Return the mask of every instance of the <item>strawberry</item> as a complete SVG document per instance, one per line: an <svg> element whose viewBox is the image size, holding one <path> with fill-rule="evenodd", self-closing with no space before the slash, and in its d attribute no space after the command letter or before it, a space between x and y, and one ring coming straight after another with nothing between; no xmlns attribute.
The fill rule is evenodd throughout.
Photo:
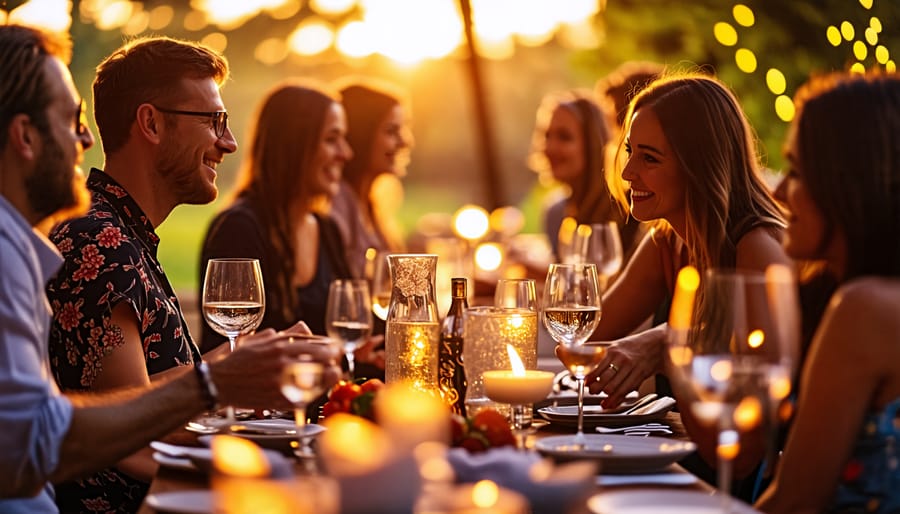
<svg viewBox="0 0 900 514"><path fill-rule="evenodd" d="M475 432L469 432L469 434L461 440L460 446L472 453L477 453L485 451L488 448L489 444L485 437L481 433Z"/></svg>
<svg viewBox="0 0 900 514"><path fill-rule="evenodd" d="M515 439L510 429L508 419L498 412L492 409L486 409L481 411L473 418L471 423L472 431L476 431L481 432L492 447L510 445L515 446Z"/></svg>
<svg viewBox="0 0 900 514"><path fill-rule="evenodd" d="M339 410L343 412L350 412L351 402L362 393L360 386L352 382L342 380L335 385L328 394L329 402L334 402Z"/></svg>
<svg viewBox="0 0 900 514"><path fill-rule="evenodd" d="M375 393L379 390L385 386L384 382L376 378L372 378L360 385L360 389L362 393L371 392Z"/></svg>
<svg viewBox="0 0 900 514"><path fill-rule="evenodd" d="M466 418L457 414L452 414L450 418L452 441L452 446L460 446L468 432L468 422Z"/></svg>
<svg viewBox="0 0 900 514"><path fill-rule="evenodd" d="M333 414L341 411L338 404L336 402L328 401L323 405L322 410L322 417L327 418Z"/></svg>

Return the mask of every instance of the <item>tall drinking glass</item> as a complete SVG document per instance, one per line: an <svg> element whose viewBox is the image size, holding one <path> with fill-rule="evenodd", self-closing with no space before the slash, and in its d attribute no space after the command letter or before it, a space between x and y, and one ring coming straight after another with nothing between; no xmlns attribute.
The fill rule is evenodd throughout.
<svg viewBox="0 0 900 514"><path fill-rule="evenodd" d="M389 266L386 252L378 252L371 248L367 252L367 258L371 264L370 285L370 291L372 299L372 310L375 315L383 321L387 319L392 287Z"/></svg>
<svg viewBox="0 0 900 514"><path fill-rule="evenodd" d="M370 307L371 298L367 282L362 279L337 279L332 282L329 289L326 311L326 330L329 336L342 342L343 348L347 361L350 380L354 379L355 358L354 353L357 348L362 345L371 332L372 328L372 311Z"/></svg>
<svg viewBox="0 0 900 514"><path fill-rule="evenodd" d="M670 374L676 381L686 385L691 414L701 423L718 428L717 458L718 485L725 512L729 509L733 459L740 450L739 431L749 431L770 420L768 406L783 399L789 391L798 337L799 318L793 275L782 267L771 267L767 273L718 269L708 270L700 282L690 325L680 329L670 321L669 348L670 361L674 368Z"/></svg>
<svg viewBox="0 0 900 514"><path fill-rule="evenodd" d="M232 352L235 347L237 336L253 332L261 323L264 313L265 297L260 266L258 259L222 258L224 259L209 259L204 279L202 303L204 317L208 324L218 333L227 337ZM229 406L226 410L228 422L234 422L234 408Z"/></svg>
<svg viewBox="0 0 900 514"><path fill-rule="evenodd" d="M623 264L623 250L617 222L612 221L603 223L591 224L587 237L584 262L596 264L601 293L605 291L611 278L619 272Z"/></svg>
<svg viewBox="0 0 900 514"><path fill-rule="evenodd" d="M575 360L573 356L583 353L586 340L590 337L600 321L601 311L601 299L596 267L594 264L562 264L554 263L549 267L544 289L542 309L542 320L550 335L562 347L556 351L570 362ZM584 377L592 370L583 365L571 367L563 360L570 372L574 369L573 375L576 380L578 389L578 426L574 444L584 445L583 424L583 411Z"/></svg>

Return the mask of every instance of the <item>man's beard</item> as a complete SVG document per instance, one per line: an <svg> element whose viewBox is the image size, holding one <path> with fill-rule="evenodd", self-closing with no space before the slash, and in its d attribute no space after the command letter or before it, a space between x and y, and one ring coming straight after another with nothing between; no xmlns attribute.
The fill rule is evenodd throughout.
<svg viewBox="0 0 900 514"><path fill-rule="evenodd" d="M192 204L197 205L210 203L216 199L217 191L214 186L211 191L201 176L198 168L193 163L193 156L187 152L182 151L177 144L173 144L167 141L163 143L159 156L156 161L156 171L162 180L166 181L170 191L174 192L175 197L178 204Z"/></svg>
<svg viewBox="0 0 900 514"><path fill-rule="evenodd" d="M84 178L82 174L76 171L74 165L68 163L62 147L52 135L46 138L46 143L33 171L25 180L26 195L31 208L42 219L64 210L67 216L83 214L89 205L90 198L84 183Z"/></svg>

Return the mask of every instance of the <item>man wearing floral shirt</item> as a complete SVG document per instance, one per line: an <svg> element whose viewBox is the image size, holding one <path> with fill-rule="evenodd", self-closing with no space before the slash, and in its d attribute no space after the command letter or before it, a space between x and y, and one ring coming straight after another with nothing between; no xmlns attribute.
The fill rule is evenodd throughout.
<svg viewBox="0 0 900 514"><path fill-rule="evenodd" d="M104 170L93 169L87 179L93 202L87 215L60 224L49 234L66 261L46 290L54 312L50 341L52 371L63 391L101 390L144 385L201 358L189 332L177 299L157 258L159 239L154 230L179 203L203 204L216 199L216 166L237 147L219 91L229 72L223 56L200 44L158 37L135 40L122 46L99 65L93 86L95 115L105 155ZM117 466L81 480L57 484L57 503L63 511L84 509L84 505L103 505L107 510L134 511L140 506L156 467L147 450L119 462Z"/></svg>
<svg viewBox="0 0 900 514"><path fill-rule="evenodd" d="M175 429L216 402L215 391L223 403L249 407L289 405L280 394L278 377L285 363L302 352L328 364L332 380L340 373L334 358L302 343L286 344L290 334L266 331L247 337L247 343L218 361L182 368L154 384L103 393L61 393L51 376L47 343L50 321L50 308L43 287L63 261L55 247L36 229L63 215L60 210L81 209L76 201L85 192L83 176L77 166L94 140L83 119L84 107L66 64L71 54L71 43L20 25L0 25L0 428L0 510L3 514L56 512L52 482L69 480L107 465ZM109 511L101 501L85 504L79 510Z"/></svg>

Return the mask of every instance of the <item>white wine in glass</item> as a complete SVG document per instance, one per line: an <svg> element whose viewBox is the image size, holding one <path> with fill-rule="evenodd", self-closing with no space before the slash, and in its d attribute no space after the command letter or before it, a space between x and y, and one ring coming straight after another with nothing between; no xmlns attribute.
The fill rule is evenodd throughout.
<svg viewBox="0 0 900 514"><path fill-rule="evenodd" d="M566 352L578 352L599 324L601 313L601 298L596 266L590 263L564 264L550 264L544 288L542 318L544 325L553 339L563 347L557 354L566 356L573 362L573 355ZM574 444L578 446L584 444L583 425L583 402L585 374L573 373L578 389L578 426Z"/></svg>
<svg viewBox="0 0 900 514"><path fill-rule="evenodd" d="M229 339L230 350L234 350L237 337L254 331L261 323L265 309L265 298L263 282L259 261L254 259L222 258L224 259L209 259L204 279L202 305L204 318L213 330ZM229 406L226 411L229 423L234 421L234 408Z"/></svg>
<svg viewBox="0 0 900 514"><path fill-rule="evenodd" d="M326 309L326 330L329 336L342 342L344 352L348 365L348 372L350 379L354 380L355 362L354 353L357 348L362 345L371 333L373 321L370 303L371 299L367 281L360 279L338 279L331 282Z"/></svg>
<svg viewBox="0 0 900 514"><path fill-rule="evenodd" d="M298 446L295 453L298 457L305 458L312 456L312 452L307 443L308 439L305 435L305 430L307 423L307 406L315 400L324 390L324 367L322 363L310 360L300 360L284 367L281 377L281 391L283 396L294 406L295 422L297 428Z"/></svg>

